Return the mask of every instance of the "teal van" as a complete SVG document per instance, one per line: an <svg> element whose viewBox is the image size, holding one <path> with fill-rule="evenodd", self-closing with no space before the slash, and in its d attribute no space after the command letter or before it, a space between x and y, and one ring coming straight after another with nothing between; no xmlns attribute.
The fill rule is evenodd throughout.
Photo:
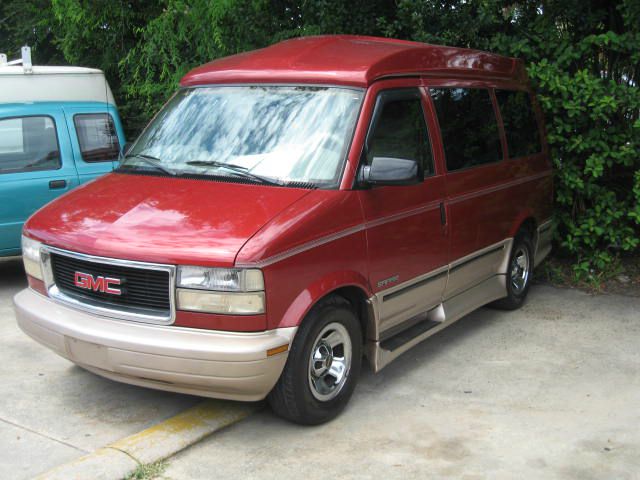
<svg viewBox="0 0 640 480"><path fill-rule="evenodd" d="M20 66L8 65L4 56L0 58L0 257L21 254L20 240L22 227L26 219L42 206L79 185L113 170L117 165L121 149L125 142L124 132L112 94L102 71L94 69L75 67L47 67L31 66L29 61Z"/></svg>

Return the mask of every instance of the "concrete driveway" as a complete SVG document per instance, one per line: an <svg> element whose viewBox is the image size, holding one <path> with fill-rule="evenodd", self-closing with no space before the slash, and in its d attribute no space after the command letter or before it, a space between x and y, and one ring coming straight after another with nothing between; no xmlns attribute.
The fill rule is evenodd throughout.
<svg viewBox="0 0 640 480"><path fill-rule="evenodd" d="M589 296L581 292L534 285L527 305L518 312L503 312L487 309L478 310L409 352L375 376L366 370L345 414L329 424L315 428L298 427L279 420L267 410L215 435L171 459L163 477L175 480L222 478L267 479L300 478L441 479L640 479L640 299L617 296Z"/></svg>
<svg viewBox="0 0 640 480"><path fill-rule="evenodd" d="M294 426L275 417L268 409L214 435L169 460L164 479L250 478L277 479L293 477L326 478L603 479L639 479L640 472L640 299L620 296L591 296L575 291L533 286L528 304L518 312L479 310L415 348L375 376L366 368L353 398L344 414L329 424L314 428ZM0 261L0 361L3 367L0 388L0 478L24 479L159 422L196 403L198 398L159 392L111 382L79 369L26 337L16 326L10 298L26 284L19 259Z"/></svg>
<svg viewBox="0 0 640 480"><path fill-rule="evenodd" d="M128 435L135 433L174 415L199 401L196 397L164 393L121 384L98 377L77 367L36 343L20 331L16 324L12 301L12 296L27 285L20 258L0 260L0 416L0 479L26 479L67 461L74 459Z"/></svg>

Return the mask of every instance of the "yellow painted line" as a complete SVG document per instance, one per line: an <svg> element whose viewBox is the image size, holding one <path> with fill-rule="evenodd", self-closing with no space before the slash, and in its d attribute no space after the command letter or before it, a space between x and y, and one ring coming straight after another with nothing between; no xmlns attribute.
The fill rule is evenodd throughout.
<svg viewBox="0 0 640 480"><path fill-rule="evenodd" d="M262 403L244 403L216 400L207 400L162 422L142 431L117 441L92 453L48 471L37 477L37 480L57 480L94 479L111 480L121 479L133 471L140 464L153 463L171 456L211 434L243 419L262 407Z"/></svg>
<svg viewBox="0 0 640 480"><path fill-rule="evenodd" d="M215 400L207 400L161 423L109 445L110 447L124 452L144 464L154 462L170 456L214 432L239 421L253 413L257 408L258 404L243 403Z"/></svg>

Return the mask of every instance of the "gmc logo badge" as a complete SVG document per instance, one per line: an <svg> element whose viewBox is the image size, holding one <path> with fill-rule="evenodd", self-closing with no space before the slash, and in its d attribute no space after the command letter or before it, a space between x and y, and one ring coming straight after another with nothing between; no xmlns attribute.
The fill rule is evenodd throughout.
<svg viewBox="0 0 640 480"><path fill-rule="evenodd" d="M113 287L117 285L121 285L121 280L117 278L106 277L102 276L94 276L90 274L81 272L75 272L74 277L74 285L79 288L115 295L121 295L121 289Z"/></svg>

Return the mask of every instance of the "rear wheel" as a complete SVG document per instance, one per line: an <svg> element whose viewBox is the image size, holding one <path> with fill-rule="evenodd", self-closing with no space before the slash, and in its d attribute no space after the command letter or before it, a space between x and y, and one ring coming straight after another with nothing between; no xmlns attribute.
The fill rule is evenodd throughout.
<svg viewBox="0 0 640 480"><path fill-rule="evenodd" d="M523 305L529 290L533 269L533 245L529 235L525 232L521 232L515 237L506 274L507 292L507 296L493 303L492 306L503 309L510 310L518 309Z"/></svg>
<svg viewBox="0 0 640 480"><path fill-rule="evenodd" d="M342 411L352 394L360 371L362 352L362 335L359 321L349 303L341 297L333 296L324 300L311 311L302 323L296 335L283 372L277 384L269 395L268 400L274 412L280 416L297 423L313 425L323 423L332 419Z"/></svg>

